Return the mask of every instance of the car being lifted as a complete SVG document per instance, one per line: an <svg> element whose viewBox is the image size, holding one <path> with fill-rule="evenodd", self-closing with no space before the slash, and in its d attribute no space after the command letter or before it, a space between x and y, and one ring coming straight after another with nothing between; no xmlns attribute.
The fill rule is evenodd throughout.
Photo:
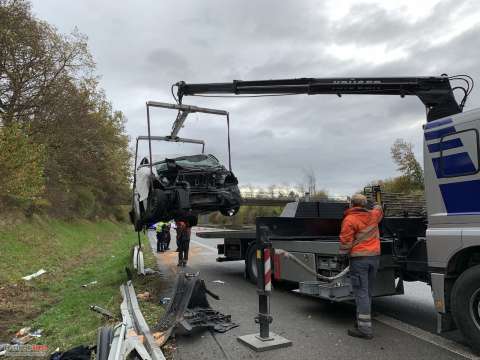
<svg viewBox="0 0 480 360"><path fill-rule="evenodd" d="M167 221L173 219L186 219L195 226L197 215L218 211L227 216L233 216L238 212L241 199L237 179L234 174L223 166L213 154L198 154L154 161L152 165L154 175L150 175L150 168L148 158L143 158L136 174L136 186L132 214L132 221L136 228L141 229L144 225L160 221Z"/></svg>
<svg viewBox="0 0 480 360"><path fill-rule="evenodd" d="M173 219L187 221L191 227L197 225L198 215L218 211L225 216L233 216L238 212L241 202L241 198L237 179L232 171L230 146L229 113L223 110L203 108L195 106L147 101L147 120L148 136L139 136L136 140L135 163L133 180L132 209L130 213L130 217L136 231L140 231L151 224L161 221L168 221ZM202 113L225 116L227 124L228 170L213 154L204 154L205 144L203 140L180 138L178 134L190 113ZM150 130L150 107L178 110L177 116L173 124L171 132L168 136L152 136ZM198 154L182 156L165 156L153 158L152 153L152 141L198 144L202 146L202 152ZM141 140L148 141L149 149L149 154L141 160L137 167L139 144Z"/></svg>

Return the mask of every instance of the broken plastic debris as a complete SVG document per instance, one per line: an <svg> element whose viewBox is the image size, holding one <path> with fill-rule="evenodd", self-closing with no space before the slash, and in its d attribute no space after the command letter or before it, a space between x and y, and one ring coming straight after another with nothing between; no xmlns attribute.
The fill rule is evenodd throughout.
<svg viewBox="0 0 480 360"><path fill-rule="evenodd" d="M144 271L145 271L145 275L149 275L162 274L158 271L150 268L145 268Z"/></svg>
<svg viewBox="0 0 480 360"><path fill-rule="evenodd" d="M165 297L161 299L160 303L163 305L168 303L172 300L171 299L170 297Z"/></svg>
<svg viewBox="0 0 480 360"><path fill-rule="evenodd" d="M98 283L99 282L95 280L95 281L90 282L82 285L82 287L88 287L94 285Z"/></svg>
<svg viewBox="0 0 480 360"><path fill-rule="evenodd" d="M25 327L21 329L14 335L17 337L21 337L26 335L30 332L31 328L32 327Z"/></svg>
<svg viewBox="0 0 480 360"><path fill-rule="evenodd" d="M215 280L211 282L214 282L212 283L225 284L225 282L221 280Z"/></svg>
<svg viewBox="0 0 480 360"><path fill-rule="evenodd" d="M34 331L29 333L30 336L38 338L42 336L43 330L44 329L38 329Z"/></svg>
<svg viewBox="0 0 480 360"><path fill-rule="evenodd" d="M28 281L41 275L47 272L45 271L47 270L41 269L40 270L32 274L23 277L21 278L27 281Z"/></svg>
<svg viewBox="0 0 480 360"><path fill-rule="evenodd" d="M140 301L141 300L145 301L150 299L151 298L151 294L147 291L142 293L137 294L137 297Z"/></svg>
<svg viewBox="0 0 480 360"><path fill-rule="evenodd" d="M11 340L11 344L16 345L22 345L26 344L31 341L35 338L38 338L42 336L43 329L37 329L32 331L30 327L25 327L21 329L15 334L15 337Z"/></svg>

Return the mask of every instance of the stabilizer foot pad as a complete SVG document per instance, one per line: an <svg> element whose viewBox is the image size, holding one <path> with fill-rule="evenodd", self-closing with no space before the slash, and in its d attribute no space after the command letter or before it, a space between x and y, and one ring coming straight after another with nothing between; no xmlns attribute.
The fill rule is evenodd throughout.
<svg viewBox="0 0 480 360"><path fill-rule="evenodd" d="M266 340L261 340L258 333L256 334L251 334L238 337L237 340L245 345L258 352L266 351L286 347L293 345L291 341L278 335L274 333L270 332L270 338Z"/></svg>

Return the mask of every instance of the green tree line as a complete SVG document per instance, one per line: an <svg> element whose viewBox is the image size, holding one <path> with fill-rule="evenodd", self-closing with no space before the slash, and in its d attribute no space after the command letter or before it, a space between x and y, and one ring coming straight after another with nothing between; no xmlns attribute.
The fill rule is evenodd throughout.
<svg viewBox="0 0 480 360"><path fill-rule="evenodd" d="M69 34L61 34L55 27L33 16L30 2L23 0L0 0L0 206L5 210L17 205L27 212L44 211L50 214L64 217L75 216L90 218L115 214L120 218L119 205L127 203L130 182L128 138L124 132L125 116L119 111L115 111L98 84L95 74L95 64L88 49L86 37L76 30Z"/></svg>
<svg viewBox="0 0 480 360"><path fill-rule="evenodd" d="M423 193L424 189L424 172L413 151L413 144L401 139L397 139L392 145L390 149L392 160L397 166L400 175L395 177L370 182L367 186L376 185L380 185L383 191L389 193L409 194L412 193ZM207 221L203 224L211 224L232 227L240 227L244 225L254 225L256 217L263 216L276 216L280 215L282 211L282 207L254 206L242 206L237 214L232 217L226 217L217 212L210 214L206 219L201 217L200 221ZM323 190L317 190L317 182L315 172L312 168L304 170L304 181L298 185L299 192L302 193L308 192L310 200L315 201L320 201L329 199L329 195L327 191ZM274 189L275 185L268 187ZM268 195L268 191L263 193Z"/></svg>

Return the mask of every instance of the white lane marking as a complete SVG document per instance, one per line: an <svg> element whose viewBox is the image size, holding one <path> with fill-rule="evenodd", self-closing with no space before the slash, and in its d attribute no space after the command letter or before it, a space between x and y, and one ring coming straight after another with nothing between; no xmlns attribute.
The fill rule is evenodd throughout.
<svg viewBox="0 0 480 360"><path fill-rule="evenodd" d="M469 348L450 340L440 336L426 331L385 315L379 315L374 317L374 320L378 321L384 324L420 339L434 345L456 354L472 360L479 360L480 357L473 354Z"/></svg>
<svg viewBox="0 0 480 360"><path fill-rule="evenodd" d="M216 253L219 251L215 248L208 245L206 245L198 241L191 239L190 241L198 245L207 249Z"/></svg>

